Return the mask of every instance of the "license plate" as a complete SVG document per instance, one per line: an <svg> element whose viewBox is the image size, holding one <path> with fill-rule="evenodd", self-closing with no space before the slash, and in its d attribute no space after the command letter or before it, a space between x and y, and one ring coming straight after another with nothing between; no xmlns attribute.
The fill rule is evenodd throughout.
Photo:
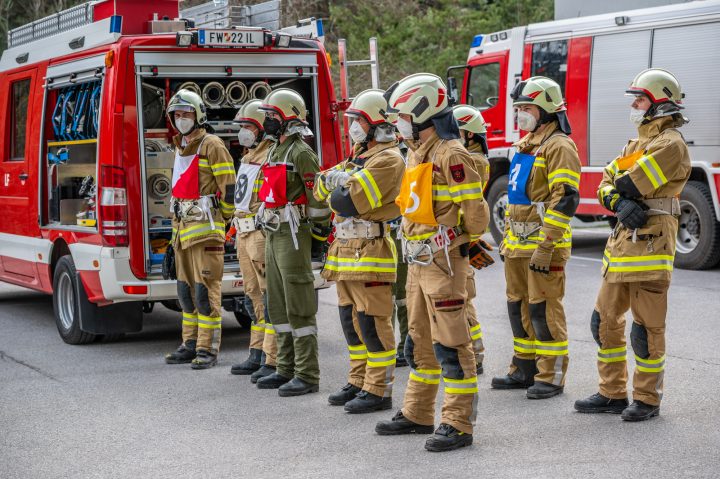
<svg viewBox="0 0 720 479"><path fill-rule="evenodd" d="M243 47L251 47L260 48L264 46L264 32L261 30L246 30L235 29L231 30L198 30L198 45L203 46Z"/></svg>
<svg viewBox="0 0 720 479"><path fill-rule="evenodd" d="M232 288L239 288L243 287L243 280L234 280L232 284Z"/></svg>

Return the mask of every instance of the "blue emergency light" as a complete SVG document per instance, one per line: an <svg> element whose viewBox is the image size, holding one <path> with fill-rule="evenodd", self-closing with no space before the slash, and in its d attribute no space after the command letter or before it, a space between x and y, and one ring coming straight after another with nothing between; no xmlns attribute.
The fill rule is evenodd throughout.
<svg viewBox="0 0 720 479"><path fill-rule="evenodd" d="M471 48L475 48L480 46L482 42L483 38L483 35L477 34L479 35L475 35L473 39L471 44Z"/></svg>

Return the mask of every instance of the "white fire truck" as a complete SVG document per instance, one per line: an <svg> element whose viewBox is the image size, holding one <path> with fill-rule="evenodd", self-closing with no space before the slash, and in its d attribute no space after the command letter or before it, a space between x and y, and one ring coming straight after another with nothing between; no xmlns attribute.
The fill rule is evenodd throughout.
<svg viewBox="0 0 720 479"><path fill-rule="evenodd" d="M160 301L172 308L177 306L175 281L162 279L161 262L171 234L170 191L174 154L171 147L172 130L164 113L169 98L180 88L196 89L207 103L209 121L236 159L240 154L233 119L239 106L280 86L297 90L308 104L312 144L325 168L334 165L341 156L342 144L337 116L338 108L322 38L322 23L312 20L305 27L274 31L264 27L246 27L238 7L206 5L179 13L178 0L94 0L8 32L9 47L0 58L0 209L0 280L52 294L57 327L64 341L74 344L86 343L98 336L111 337L141 329L143 314ZM242 305L243 285L233 247L228 243L222 288L224 308L235 312L240 323L248 323ZM316 288L326 285L316 273ZM199 23L194 29L190 15Z"/></svg>
<svg viewBox="0 0 720 479"><path fill-rule="evenodd" d="M501 241L507 200L508 170L513 151L512 143L520 137L509 94L520 80L535 75L547 76L557 81L564 90L574 140L578 147L582 164L581 198L576 217L586 222L608 217L611 213L597 203L596 190L602 176L603 167L617 156L628 139L636 136L636 131L628 118L629 100L622 94L636 74L645 68L658 67L672 71L678 78L685 94L683 113L691 120L681 130L689 147L692 163L692 175L680 198L682 213L679 220L676 265L683 268L702 269L714 267L720 259L720 96L713 92L720 76L720 1L706 0L667 6L533 24L494 33L475 36L468 54L467 64L448 69L450 89L460 101L480 108L489 125L487 138L490 151L491 177L486 194L492 210L491 231L496 241Z"/></svg>

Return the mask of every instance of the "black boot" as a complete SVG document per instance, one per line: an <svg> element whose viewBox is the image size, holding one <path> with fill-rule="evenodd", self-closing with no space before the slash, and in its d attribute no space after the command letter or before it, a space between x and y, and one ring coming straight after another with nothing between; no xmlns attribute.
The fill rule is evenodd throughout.
<svg viewBox="0 0 720 479"><path fill-rule="evenodd" d="M253 384L257 383L259 379L269 376L276 372L276 366L262 365L258 370L251 374L250 380Z"/></svg>
<svg viewBox="0 0 720 479"><path fill-rule="evenodd" d="M494 389L526 389L534 384L534 377L537 372L537 368L534 360L519 359L513 356L512 363L516 366L516 370L511 374L500 377L494 377L491 382L491 387Z"/></svg>
<svg viewBox="0 0 720 479"><path fill-rule="evenodd" d="M358 393L356 397L345 404L345 411L352 414L358 414L390 409L392 408L392 397L381 397L363 390Z"/></svg>
<svg viewBox="0 0 720 479"><path fill-rule="evenodd" d="M583 413L607 413L618 414L622 413L625 408L627 408L629 403L627 398L617 399L611 399L606 397L599 393L597 393L585 399L578 400L573 404L576 411Z"/></svg>
<svg viewBox="0 0 720 479"><path fill-rule="evenodd" d="M355 397L362 389L349 383L348 383L338 391L332 394L328 397L328 401L330 405L339 406L345 405L349 401L355 398Z"/></svg>
<svg viewBox="0 0 720 479"><path fill-rule="evenodd" d="M206 350L198 350L195 359L192 360L191 368L199 370L200 369L208 369L214 367L217 363L217 355L213 354Z"/></svg>
<svg viewBox="0 0 720 479"><path fill-rule="evenodd" d="M165 362L168 364L177 364L190 363L196 356L196 340L189 340L180 345L176 351L169 353L165 355Z"/></svg>
<svg viewBox="0 0 720 479"><path fill-rule="evenodd" d="M231 374L238 375L249 375L256 371L260 369L261 365L262 350L258 349L254 349L250 348L249 356L243 363L233 364L231 367Z"/></svg>
<svg viewBox="0 0 720 479"><path fill-rule="evenodd" d="M279 396L286 397L298 396L319 391L319 385L315 384L309 383L297 377L294 377L288 382L279 387L278 392Z"/></svg>
<svg viewBox="0 0 720 479"><path fill-rule="evenodd" d="M461 432L452 426L442 423L437 429L432 436L427 439L425 445L425 450L436 452L448 451L471 445L473 441L473 435Z"/></svg>
<svg viewBox="0 0 720 479"><path fill-rule="evenodd" d="M562 386L558 386L543 382L535 381L533 385L528 389L526 394L528 399L544 399L553 397L563 393L564 387Z"/></svg>
<svg viewBox="0 0 720 479"><path fill-rule="evenodd" d="M432 434L434 430L434 425L421 425L413 422L404 417L400 409L390 421L381 421L376 424L375 430L377 434L382 435L420 434Z"/></svg>
<svg viewBox="0 0 720 479"><path fill-rule="evenodd" d="M623 410L621 416L623 420L632 422L643 421L659 415L660 407L651 405L638 400L634 400L633 403Z"/></svg>
<svg viewBox="0 0 720 479"><path fill-rule="evenodd" d="M477 366L476 373L478 376L483 374L484 372L483 362L478 362L476 366Z"/></svg>
<svg viewBox="0 0 720 479"><path fill-rule="evenodd" d="M281 375L277 372L273 372L273 373L269 375L262 378L259 378L256 384L259 389L276 389L292 379Z"/></svg>
<svg viewBox="0 0 720 479"><path fill-rule="evenodd" d="M398 345L396 357L396 362L395 366L398 367L404 367L408 366L408 363L405 357L404 353L404 349L399 346Z"/></svg>

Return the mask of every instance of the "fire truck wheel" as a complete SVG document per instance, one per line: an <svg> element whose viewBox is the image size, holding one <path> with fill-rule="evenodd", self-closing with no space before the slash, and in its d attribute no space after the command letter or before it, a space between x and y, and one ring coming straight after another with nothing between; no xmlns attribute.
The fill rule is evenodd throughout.
<svg viewBox="0 0 720 479"><path fill-rule="evenodd" d="M676 249L675 266L684 269L699 270L713 268L720 260L720 223L716 220L711 193L707 185L698 181L689 181L682 192L680 198L681 215L678 219L678 231Z"/></svg>
<svg viewBox="0 0 720 479"><path fill-rule="evenodd" d="M492 236L498 247L503 240L505 225L505 212L508 206L508 198L507 194L508 178L507 174L497 178L491 185L487 194L487 199L490 212L490 219L489 228Z"/></svg>
<svg viewBox="0 0 720 479"><path fill-rule="evenodd" d="M252 323L252 319L247 313L239 311L234 311L235 318L240 326L244 329L250 329Z"/></svg>
<svg viewBox="0 0 720 479"><path fill-rule="evenodd" d="M78 288L82 287L79 281L72 258L68 255L60 258L56 265L53 280L53 303L56 325L61 337L66 343L76 345L89 343L96 339L96 335L82 331L80 327L80 311Z"/></svg>

